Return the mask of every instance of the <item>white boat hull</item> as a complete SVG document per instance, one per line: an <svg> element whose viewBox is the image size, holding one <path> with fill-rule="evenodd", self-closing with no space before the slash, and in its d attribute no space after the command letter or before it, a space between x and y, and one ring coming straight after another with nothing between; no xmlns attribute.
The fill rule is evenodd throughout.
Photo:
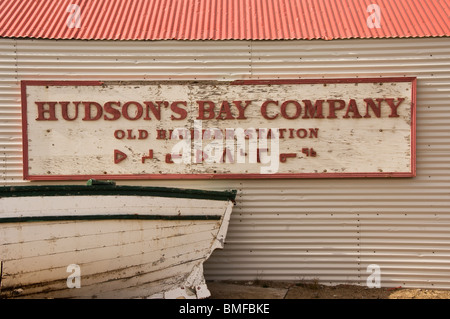
<svg viewBox="0 0 450 319"><path fill-rule="evenodd" d="M0 237L3 243L0 247L1 275L1 296L9 298L206 298L210 296L203 274L203 264L216 248L223 248L234 197L218 199L214 193L201 191L198 199L194 193L185 198L169 192L170 197L150 195L114 195L22 196L0 198ZM214 199L206 198L211 194Z"/></svg>

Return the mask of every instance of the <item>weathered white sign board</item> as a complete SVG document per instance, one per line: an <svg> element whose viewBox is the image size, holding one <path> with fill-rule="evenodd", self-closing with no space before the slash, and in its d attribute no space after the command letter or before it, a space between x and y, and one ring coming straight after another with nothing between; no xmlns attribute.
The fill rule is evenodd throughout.
<svg viewBox="0 0 450 319"><path fill-rule="evenodd" d="M225 82L203 81L162 82L22 81L24 178L34 180L84 180L90 178L138 179L219 178L307 178L340 177L415 177L415 78L392 78L364 79L353 79L246 81Z"/></svg>

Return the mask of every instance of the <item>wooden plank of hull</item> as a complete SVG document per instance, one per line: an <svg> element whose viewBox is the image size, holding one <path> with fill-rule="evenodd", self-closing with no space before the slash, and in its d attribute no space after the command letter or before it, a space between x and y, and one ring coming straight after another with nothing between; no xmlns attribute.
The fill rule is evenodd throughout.
<svg viewBox="0 0 450 319"><path fill-rule="evenodd" d="M51 223L45 222L38 222L30 223L24 222L3 224L0 228L0 238L2 238L2 245L18 243L24 243L42 240L48 240L48 233L52 234L52 238L59 239L97 235L120 234L128 234L137 231L159 231L165 228L180 227L188 227L199 221L179 221L178 225L175 224L176 221L169 225L162 223L148 223L144 221L136 220L118 220L106 220L100 221L90 220L68 221L56 221ZM201 221L203 225L212 223L216 224L218 221L205 221ZM49 233L42 232L42 225L44 225ZM97 224L101 222L101 227Z"/></svg>
<svg viewBox="0 0 450 319"><path fill-rule="evenodd" d="M41 291L43 286L50 287L44 283L60 282L52 285L52 289L70 291L54 295L71 296L80 293L67 288L66 281L68 274L66 270L69 264L78 264L82 270L83 287L91 287L92 295L99 295L106 284L113 286L112 279L117 278L128 278L127 283L134 284L131 278L135 278L138 273L138 281L150 282L162 279L153 276L156 270L164 274L163 269L178 263L182 264L192 260L204 262L209 255L219 229L220 221L213 222L209 221L126 221L130 223L149 224L159 224L152 228L132 231L132 235L124 232L72 237L68 234L64 237L59 239L55 238L5 245L1 246L1 255L3 259L3 291L17 287L22 287L24 295ZM116 281L116 290L130 288L121 281ZM45 223L40 223L41 229L45 231ZM146 272L150 278L144 280ZM97 222L100 229L103 222Z"/></svg>
<svg viewBox="0 0 450 319"><path fill-rule="evenodd" d="M86 240L94 245L85 249L83 237L80 244L75 238L71 244L70 239L62 253L44 253L49 250L41 251L39 256L29 257L18 255L3 261L4 274L17 274L18 278L15 283L21 285L31 284L39 276L40 280L51 281L55 271L62 273L63 277L67 278L66 267L71 264L79 264L85 274L91 274L91 267L109 271L129 267L140 262L152 264L160 260L164 250L169 249L182 251L205 248L210 248L214 239L213 234L218 233L218 225L208 226L204 231L197 231L197 227L192 227L192 233L166 237L144 239L125 243L111 238L110 242L103 241L98 243L90 239ZM34 245L35 251L47 247L45 242ZM105 261L112 263L107 269L105 265L100 265ZM8 280L4 280L3 287L8 287ZM9 254L13 256L14 252L7 248ZM54 243L54 238L49 240ZM14 275L9 275L12 280Z"/></svg>
<svg viewBox="0 0 450 319"><path fill-rule="evenodd" d="M166 285L166 288L170 288L170 285L176 285L181 282L178 280L173 280L173 276L185 279L193 271L194 267L204 262L209 252L208 248L201 251L190 252L176 256L170 256L159 264L149 263L145 263L127 268L115 268L114 270L98 272L94 271L92 274L84 274L85 265L80 266L82 270L81 288L68 289L66 283L68 273L63 269L55 269L55 273L60 276L57 280L50 281L28 286L21 286L23 290L22 296L30 298L36 298L42 296L54 298L96 297L115 296L118 298L141 297L147 297L158 292L153 290L145 291L143 295L136 295L130 296L127 291L135 290L142 286L146 286L149 290L153 282ZM47 291L45 294L41 294L43 285ZM109 265L115 262L112 260L108 260Z"/></svg>
<svg viewBox="0 0 450 319"><path fill-rule="evenodd" d="M130 196L78 196L74 197L60 196L55 196L43 197L41 196L20 198L20 203L17 203L17 198L13 197L8 197L0 198L0 219L24 217L38 217L61 216L70 209L70 216L113 215L127 214L132 215L182 216L188 216L194 214L197 216L223 214L224 202L215 200L180 198L171 198L148 196L150 197Z"/></svg>
<svg viewBox="0 0 450 319"><path fill-rule="evenodd" d="M124 226L129 225L135 225L134 229L127 227L127 230L118 229L114 232L101 232L105 223L115 223L112 221L95 221L88 224L93 231L98 230L98 232L88 234L71 230L70 227L77 229L78 220L68 223L64 237L59 237L54 235L49 228L53 229L59 227L56 225L49 225L43 222L33 223L34 228L39 231L37 240L28 236L27 240L21 240L15 243L9 243L3 244L0 249L3 262L7 262L12 259L28 259L31 263L34 257L54 255L66 252L71 253L74 248L84 250L110 246L114 243L117 245L136 244L134 243L145 242L154 247L162 245L163 239L165 244L169 238L189 234L189 231L195 230L196 232L213 231L217 231L221 221L116 221L116 223ZM26 230L9 229L8 236L4 236L5 240L10 241L27 235L26 231L30 230L29 226ZM46 233L52 233L52 238L45 238ZM47 249L44 251L39 248L45 245ZM17 225L22 225L25 223L20 223ZM45 233L42 229L46 229Z"/></svg>
<svg viewBox="0 0 450 319"><path fill-rule="evenodd" d="M194 260L188 262L157 270L149 274L144 274L126 278L120 277L114 278L109 274L97 274L100 279L98 283L94 285L85 286L82 284L81 288L68 289L67 286L63 285L60 282L56 283L45 284L49 291L44 292L38 287L35 288L36 292L31 295L19 296L15 298L31 298L35 299L46 298L106 298L111 299L148 298L149 296L156 295L163 291L169 291L187 279L186 270L191 271L204 261L200 260ZM185 289L195 298L195 292L190 289Z"/></svg>
<svg viewBox="0 0 450 319"><path fill-rule="evenodd" d="M146 205L157 205L143 209L137 205L135 196L126 196L125 204L119 205L120 197L114 196L106 200L97 201L91 196L53 196L51 197L1 198L2 204L7 204L0 209L0 235L4 241L0 248L0 259L3 265L1 295L8 297L39 298L47 297L58 298L93 298L126 298L147 297L161 292L166 297L184 296L205 297L209 296L203 275L203 263L216 248L222 248L227 230L232 204L231 200L211 200L200 199L144 197ZM68 289L67 284L67 267L70 263L80 266L82 284L81 288ZM136 218L149 213L158 215L144 215L151 217L137 220L119 220L124 217ZM103 214L104 220L82 220L95 219L98 207ZM58 218L53 221L39 221L43 217ZM134 203L131 213L126 205ZM77 204L71 203L66 199L74 199ZM73 217L80 220L64 221ZM211 221L208 216L218 216ZM184 288L182 296L177 291ZM186 295L192 287L194 292ZM51 205L52 200L58 204ZM33 204L33 198L38 201Z"/></svg>

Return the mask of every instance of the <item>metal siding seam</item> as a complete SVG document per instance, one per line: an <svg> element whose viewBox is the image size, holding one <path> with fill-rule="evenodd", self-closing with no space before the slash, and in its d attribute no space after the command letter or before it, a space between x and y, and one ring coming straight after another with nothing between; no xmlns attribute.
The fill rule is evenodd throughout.
<svg viewBox="0 0 450 319"><path fill-rule="evenodd" d="M110 19L104 25L103 29L99 28L100 31L98 39L108 39L112 40L116 39L116 35L113 31L115 30L115 25L117 29L117 21L119 17L116 16L112 13L117 11L115 10L120 6L118 1L111 1L105 5L105 9L104 13L103 13L105 17L109 16L109 17L113 16L114 18L115 19Z"/></svg>
<svg viewBox="0 0 450 319"><path fill-rule="evenodd" d="M140 38L140 34L142 34L142 38L145 39L149 39L151 38L150 31L151 30L150 25L152 18L155 13L155 10L153 10L153 6L154 6L152 2L146 2L143 11L146 14L143 14L143 21L142 30L138 31L141 32L136 34L136 40Z"/></svg>
<svg viewBox="0 0 450 319"><path fill-rule="evenodd" d="M330 39L330 31L328 27L329 25L325 23L325 21L327 17L327 12L323 9L322 4L323 6L323 0L320 0L315 3L317 3L316 12L315 10L316 16L317 21L318 19L318 30L317 35L325 39Z"/></svg>
<svg viewBox="0 0 450 319"><path fill-rule="evenodd" d="M210 11L205 10L205 3L204 1L200 2L199 15L199 16L197 20L197 27L196 34L198 34L199 38L204 39L205 39L206 32L204 31L207 31L205 20L208 20L207 19L208 15L212 14L211 13Z"/></svg>
<svg viewBox="0 0 450 319"><path fill-rule="evenodd" d="M99 30L100 25L103 21L98 17L101 17L102 11L97 8L101 7L101 3L99 2L95 2L91 7L87 8L86 8L82 5L80 6L82 14L83 14L83 19L81 20L81 24L83 27L80 31L81 36L83 37L89 34L95 30ZM88 24L83 24L84 20L92 22Z"/></svg>
<svg viewBox="0 0 450 319"><path fill-rule="evenodd" d="M267 1L269 2L270 10L268 10L274 13L271 16L273 20L272 24L276 35L275 37L278 39L282 39L283 37L283 24L279 17L280 17L281 14L280 9L276 0L271 0L273 1ZM285 35L286 38L289 35Z"/></svg>
<svg viewBox="0 0 450 319"><path fill-rule="evenodd" d="M129 39L130 39L129 33L130 33L132 29L136 26L136 22L135 19L136 15L132 15L131 12L136 12L135 9L137 1L125 1L126 5L122 11L126 14L125 15L122 19L122 21L119 25L119 37L123 37Z"/></svg>
<svg viewBox="0 0 450 319"><path fill-rule="evenodd" d="M170 34L170 38L174 38L174 35L178 33L180 29L180 20L182 19L176 19L170 23L168 24L174 26L172 27L172 31ZM178 2L176 2L176 16L180 16L180 11L181 11L183 6Z"/></svg>
<svg viewBox="0 0 450 319"><path fill-rule="evenodd" d="M214 38L215 30L215 19L212 17L217 17L217 10L216 6L217 2L214 0L212 0L210 4L211 10L210 8L211 14L207 17L208 21L208 28L207 39L212 39Z"/></svg>
<svg viewBox="0 0 450 319"><path fill-rule="evenodd" d="M132 33L130 38L131 40L135 40L139 39L139 35L141 30L143 30L142 24L143 26L143 20L145 20L146 14L146 9L145 5L148 3L141 1L140 1L138 6L135 11L139 13L139 17L134 26L134 29Z"/></svg>
<svg viewBox="0 0 450 319"><path fill-rule="evenodd" d="M405 24L400 21L404 18L400 16L393 19L390 16L388 21L393 22L393 30L390 30L391 34L395 34L403 36L408 36L408 30ZM389 2L390 7L387 11L390 13L393 12L397 12L398 9L397 2Z"/></svg>
<svg viewBox="0 0 450 319"><path fill-rule="evenodd" d="M408 22L412 27L417 29L421 34L432 34L432 32L430 32L429 27L422 18L420 13L424 11L420 10L417 10L417 6L421 6L419 5L421 4L413 2L412 1L411 6L406 6L406 8L405 8L408 12L407 16L406 14L406 19L410 20ZM418 20L420 19L422 23L419 23L415 24L410 17L415 15L413 14L416 14Z"/></svg>
<svg viewBox="0 0 450 319"><path fill-rule="evenodd" d="M447 4L447 11L443 7L439 8L435 7L436 4L430 2L430 5L428 6L426 1L422 1L418 3L413 4L421 9L417 10L419 13L422 8L425 12L430 13L434 20L439 20L439 22L431 26L427 26L429 33L429 35L434 33L434 31L445 33L449 31L450 25L444 20L449 18L450 14L450 6L448 6L448 1L443 1L438 3ZM444 11L444 15L442 17L441 12ZM446 30L444 30L444 26L447 26Z"/></svg>
<svg viewBox="0 0 450 319"><path fill-rule="evenodd" d="M20 125L20 113L17 112L17 102L19 99L17 88L17 65L16 40L5 40L1 45L0 49L2 53L2 79L0 87L0 107L2 110L0 113L0 118L2 125L0 125L0 171L1 179L0 184L11 183L17 182L18 171L21 170L21 151L17 144L21 143L21 137L17 133L17 126Z"/></svg>
<svg viewBox="0 0 450 319"><path fill-rule="evenodd" d="M190 25L191 21L190 20L192 11L189 9L192 5L190 0L188 0L183 2L184 4L184 11L181 19L183 23L184 27L180 30L178 37L180 39L189 39L189 38L191 34Z"/></svg>
<svg viewBox="0 0 450 319"><path fill-rule="evenodd" d="M170 18L170 13L171 9L173 6L173 0L164 3L161 10L161 18L158 22L159 30L158 35L161 39L166 38L165 35L166 34L170 32L169 30L169 26L168 21Z"/></svg>
<svg viewBox="0 0 450 319"><path fill-rule="evenodd" d="M299 34L301 33L300 28L300 24L294 17L296 10L294 10L294 6L295 7L292 3L293 2L288 1L285 5L285 10L287 15L287 19L289 20L287 23L288 32L287 33L289 37L288 39L292 39L292 37L293 36L289 35L289 28L294 28L296 33ZM298 20L298 15L297 18Z"/></svg>

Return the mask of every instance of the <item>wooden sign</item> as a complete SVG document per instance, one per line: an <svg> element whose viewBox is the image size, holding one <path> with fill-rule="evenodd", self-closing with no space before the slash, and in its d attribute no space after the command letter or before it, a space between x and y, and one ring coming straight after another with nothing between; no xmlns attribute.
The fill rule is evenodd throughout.
<svg viewBox="0 0 450 319"><path fill-rule="evenodd" d="M127 179L212 179L358 177L415 177L415 78L388 78L358 79L286 80L248 80L229 82L204 81L112 82L84 81L22 81L24 178L32 180L85 180L90 178Z"/></svg>

